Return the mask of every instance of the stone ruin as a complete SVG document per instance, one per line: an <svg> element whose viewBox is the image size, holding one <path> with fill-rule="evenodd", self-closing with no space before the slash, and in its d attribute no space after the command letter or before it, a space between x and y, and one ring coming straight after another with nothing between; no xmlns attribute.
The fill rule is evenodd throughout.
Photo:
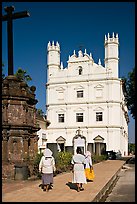
<svg viewBox="0 0 137 204"><path fill-rule="evenodd" d="M2 178L15 179L15 165L27 165L31 175L32 173L32 167L33 161L35 156L38 151L38 139L37 132L40 128L36 123L36 110L35 106L38 101L35 98L35 90L36 90L35 86L29 87L25 82L20 80L14 75L9 75L3 79L2 84Z"/></svg>

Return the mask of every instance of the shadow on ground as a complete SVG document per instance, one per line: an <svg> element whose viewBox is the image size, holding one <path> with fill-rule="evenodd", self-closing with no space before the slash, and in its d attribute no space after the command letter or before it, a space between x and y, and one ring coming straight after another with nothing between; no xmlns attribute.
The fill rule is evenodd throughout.
<svg viewBox="0 0 137 204"><path fill-rule="evenodd" d="M77 190L77 187L75 183L69 182L65 184L68 186L69 186L70 189Z"/></svg>

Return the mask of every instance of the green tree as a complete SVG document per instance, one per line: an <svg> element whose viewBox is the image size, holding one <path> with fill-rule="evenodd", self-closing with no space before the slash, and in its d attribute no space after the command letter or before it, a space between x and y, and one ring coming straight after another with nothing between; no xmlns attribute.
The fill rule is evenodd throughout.
<svg viewBox="0 0 137 204"><path fill-rule="evenodd" d="M55 155L56 169L57 173L64 172L70 170L72 168L71 161L72 157L72 153L68 152L64 152L66 151L62 152L58 152L56 156Z"/></svg>
<svg viewBox="0 0 137 204"><path fill-rule="evenodd" d="M4 63L2 63L2 79L6 78L5 77L5 74L3 72Z"/></svg>
<svg viewBox="0 0 137 204"><path fill-rule="evenodd" d="M128 109L130 112L131 116L135 119L135 66L132 71L128 73L128 77L127 78L123 78L123 87L125 94L125 98Z"/></svg>
<svg viewBox="0 0 137 204"><path fill-rule="evenodd" d="M129 143L128 145L129 153L133 153L131 152L135 153L135 144L133 143Z"/></svg>
<svg viewBox="0 0 137 204"><path fill-rule="evenodd" d="M37 114L41 116L44 116L44 111L43 113L42 109L37 109Z"/></svg>
<svg viewBox="0 0 137 204"><path fill-rule="evenodd" d="M21 80L25 81L26 83L32 80L33 79L29 76L31 75L28 75L26 71L21 68L18 68L17 72L15 74L16 77Z"/></svg>
<svg viewBox="0 0 137 204"><path fill-rule="evenodd" d="M41 152L36 154L34 159L33 162L33 175L35 175L39 178L41 178L41 173L39 171L39 165L41 158L43 155L43 153Z"/></svg>

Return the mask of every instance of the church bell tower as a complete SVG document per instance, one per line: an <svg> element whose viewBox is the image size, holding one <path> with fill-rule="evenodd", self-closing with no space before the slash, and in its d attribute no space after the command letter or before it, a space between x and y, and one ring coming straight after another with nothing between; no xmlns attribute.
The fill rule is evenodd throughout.
<svg viewBox="0 0 137 204"><path fill-rule="evenodd" d="M48 77L50 77L54 76L60 67L60 47L58 42L57 41L55 46L54 41L52 41L52 45L49 41L47 48L47 63L48 73Z"/></svg>
<svg viewBox="0 0 137 204"><path fill-rule="evenodd" d="M105 58L104 60L105 64L105 68L108 70L112 73L111 76L117 78L118 78L118 65L119 61L118 54L119 56L118 50L119 42L118 38L118 34L117 33L115 38L114 34L113 32L112 39L109 34L109 32L107 38L105 34L105 41L104 45L105 49Z"/></svg>

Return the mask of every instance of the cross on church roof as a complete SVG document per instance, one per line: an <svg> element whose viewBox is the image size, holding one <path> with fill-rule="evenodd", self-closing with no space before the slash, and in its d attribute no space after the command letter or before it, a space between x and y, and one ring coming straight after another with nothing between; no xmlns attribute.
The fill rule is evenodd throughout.
<svg viewBox="0 0 137 204"><path fill-rule="evenodd" d="M15 9L15 7L13 6L8 6L10 7L5 7L4 9L7 13L7 15L2 16L2 21L7 21L7 25L8 41L8 75L13 75L13 36L12 21L14 19L22 18L27 17L31 16L30 15L27 11L12 13Z"/></svg>

